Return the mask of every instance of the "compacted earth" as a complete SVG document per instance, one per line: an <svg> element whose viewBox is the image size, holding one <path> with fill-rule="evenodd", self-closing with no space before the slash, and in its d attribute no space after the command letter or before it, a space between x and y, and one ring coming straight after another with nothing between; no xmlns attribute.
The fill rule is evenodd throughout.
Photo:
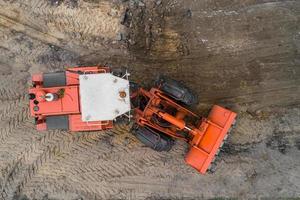
<svg viewBox="0 0 300 200"><path fill-rule="evenodd" d="M49 200L110 199L195 199L234 198L240 199L261 198L300 198L300 12L300 1L296 0L115 0L0 0L0 190L0 199L30 200L39 199ZM146 87L150 87L157 76L162 74L183 82L197 94L199 102L193 109L197 114L206 116L213 103L228 107L238 113L237 123L217 160L216 172L202 176L184 163L184 157L188 149L188 144L178 141L170 152L156 152L143 146L130 132L130 123L117 124L113 130L103 132L73 133L62 131L39 132L35 130L33 119L29 116L27 93L30 77L33 73L59 71L66 66L81 66L98 65L106 65L114 68L127 67L131 74L131 79Z"/></svg>

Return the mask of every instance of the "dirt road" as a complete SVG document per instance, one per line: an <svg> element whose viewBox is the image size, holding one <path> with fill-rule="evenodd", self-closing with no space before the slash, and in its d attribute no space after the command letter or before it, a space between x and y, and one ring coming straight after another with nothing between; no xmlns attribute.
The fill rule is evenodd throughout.
<svg viewBox="0 0 300 200"><path fill-rule="evenodd" d="M300 2L296 0L210 0L184 0L150 0L146 1L132 0L0 0L0 176L0 199L120 199L204 199L222 197L247 199L251 198L300 197L300 53ZM32 73L61 70L66 66L104 64L114 67L127 66L131 72L132 78L147 87L161 73L183 81L199 95L200 102L196 108L197 113L205 115L214 102L231 108L239 114L237 126L232 132L218 161L217 170L214 174L202 176L186 165L183 159L188 148L186 144L178 142L170 152L158 153L144 147L130 134L128 124L118 125L111 131L72 134L62 131L37 132L29 115L28 102L26 96L29 78Z"/></svg>

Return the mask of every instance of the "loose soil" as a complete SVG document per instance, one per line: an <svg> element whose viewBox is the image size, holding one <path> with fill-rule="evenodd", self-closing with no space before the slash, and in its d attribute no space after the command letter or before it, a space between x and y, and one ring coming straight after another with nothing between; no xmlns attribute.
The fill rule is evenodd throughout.
<svg viewBox="0 0 300 200"><path fill-rule="evenodd" d="M295 198L300 196L300 54L300 1L292 0L210 0L183 0L147 0L0 0L0 176L0 199L49 199L53 200L64 199L195 199L228 198L248 199L253 198ZM29 117L28 102L26 97L30 76L34 73L62 70L67 66L87 65L108 65L114 68L127 67L131 74L131 79L146 87L150 86L158 75L163 74L183 82L191 88L199 97L199 104L193 108L200 115L206 115L213 104L225 105L238 113L237 125L232 131L217 161L216 172L204 176L199 174L184 163L184 157L188 149L187 144L178 141L170 152L159 153L145 147L133 137L128 124L119 124L112 130L104 132L72 133L61 131L39 132L35 130L33 119Z"/></svg>

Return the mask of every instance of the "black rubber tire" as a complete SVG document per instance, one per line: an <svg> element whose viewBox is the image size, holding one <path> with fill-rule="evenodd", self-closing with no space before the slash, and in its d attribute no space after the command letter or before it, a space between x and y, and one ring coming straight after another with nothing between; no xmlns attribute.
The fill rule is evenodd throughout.
<svg viewBox="0 0 300 200"><path fill-rule="evenodd" d="M181 103L183 103L189 106L195 105L198 101L197 98L186 86L179 82L169 78L166 78L162 76L160 76L156 82L157 87L159 87L161 91L165 92L166 94L177 101Z"/></svg>
<svg viewBox="0 0 300 200"><path fill-rule="evenodd" d="M57 130L55 129L64 130L69 130L69 119L68 115L63 115L59 116L48 116L46 117L46 121L47 129L50 130Z"/></svg>
<svg viewBox="0 0 300 200"><path fill-rule="evenodd" d="M162 151L169 151L172 147L174 144L174 140L170 137L161 133L158 132L148 127L144 127L136 126L135 128L134 126L133 132L137 139L142 142L145 146L152 148L153 150L161 152Z"/></svg>
<svg viewBox="0 0 300 200"><path fill-rule="evenodd" d="M122 68L115 68L111 69L111 72L112 74L121 78L126 74L127 70L125 67L120 67Z"/></svg>
<svg viewBox="0 0 300 200"><path fill-rule="evenodd" d="M43 76L43 87L55 87L66 86L66 73L64 72L55 72L51 73L44 73Z"/></svg>
<svg viewBox="0 0 300 200"><path fill-rule="evenodd" d="M130 81L129 85L130 87L130 93L134 93L135 92L140 88L138 84L134 82Z"/></svg>

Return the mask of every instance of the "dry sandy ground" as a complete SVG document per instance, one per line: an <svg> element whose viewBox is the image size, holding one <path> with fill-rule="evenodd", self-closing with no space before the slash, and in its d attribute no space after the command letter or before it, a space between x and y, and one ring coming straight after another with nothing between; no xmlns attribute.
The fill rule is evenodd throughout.
<svg viewBox="0 0 300 200"><path fill-rule="evenodd" d="M0 175L0 199L70 199L204 199L221 197L245 199L254 198L300 198L300 122L300 0L148 0L143 2L138 0L106 0L0 0ZM216 173L203 176L184 164L184 156L188 149L186 144L178 142L170 152L158 153L142 146L129 132L129 126L125 124L117 125L113 131L72 134L60 131L37 132L29 115L26 96L29 78L32 73L60 70L67 66L91 64L106 64L113 67L127 66L131 72L132 78L145 86L149 86L155 77L161 73L183 81L199 95L200 102L195 109L197 113L205 115L214 102L231 108L239 114L237 126L232 132L218 160Z"/></svg>

